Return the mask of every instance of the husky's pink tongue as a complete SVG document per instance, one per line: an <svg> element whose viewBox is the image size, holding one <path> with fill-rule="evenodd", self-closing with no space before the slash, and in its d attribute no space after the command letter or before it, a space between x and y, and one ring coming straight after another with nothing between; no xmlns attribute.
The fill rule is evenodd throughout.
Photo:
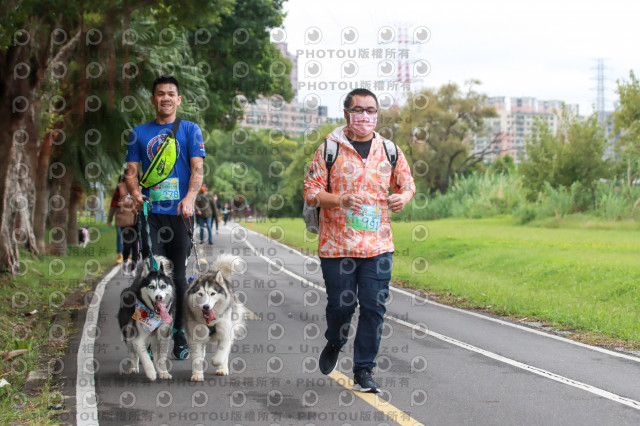
<svg viewBox="0 0 640 426"><path fill-rule="evenodd" d="M214 311L212 310L208 310L210 311L204 312L204 316L207 324L209 324L211 321L216 320L216 316Z"/></svg>
<svg viewBox="0 0 640 426"><path fill-rule="evenodd" d="M168 323L172 322L173 320L172 318L167 311L165 304L161 303L156 303L156 306L160 312L160 316L163 322Z"/></svg>

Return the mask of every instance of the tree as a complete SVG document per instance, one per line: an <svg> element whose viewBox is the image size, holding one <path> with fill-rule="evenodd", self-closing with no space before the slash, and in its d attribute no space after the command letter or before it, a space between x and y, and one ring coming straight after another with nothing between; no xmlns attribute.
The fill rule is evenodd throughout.
<svg viewBox="0 0 640 426"><path fill-rule="evenodd" d="M490 174L508 175L512 173L516 170L516 165L513 159L509 154L505 154L505 155L497 158L491 165L488 170Z"/></svg>
<svg viewBox="0 0 640 426"><path fill-rule="evenodd" d="M218 193L220 199L234 204L236 209L244 209L246 203L251 204L255 210L263 213L269 211L280 211L283 200L276 196L283 185L283 176L298 149L296 142L285 137L282 133L276 131L239 128L232 132L217 131L213 133L210 154L205 159L209 172L205 180L213 191Z"/></svg>
<svg viewBox="0 0 640 426"><path fill-rule="evenodd" d="M43 246L46 208L51 205L57 234L75 236L75 212L85 189L91 185L91 179L107 180L124 156L122 130L141 123L145 113L151 81L162 72L180 72L186 100L181 112L185 118L224 127L232 127L239 110L233 108L234 99L242 91L249 99L260 93L278 93L288 100L292 95L288 75L290 65L270 43L268 29L280 25L282 18L282 1L251 0L244 2L229 0L186 1L177 6L172 1L123 0L100 2L93 0L41 1L6 1L0 8L0 101L5 124L0 130L0 146L6 154L6 161L0 165L0 195L3 199L0 215L0 267L13 271L18 259L18 248L21 244L36 254ZM86 179L86 169L91 162L97 162L103 170L100 177ZM85 139L87 132L96 130L102 135L102 143L90 146ZM228 71L242 58L249 71L241 77ZM236 43L237 31L248 31L248 51ZM64 254L67 240L58 238L57 253ZM126 99L138 101L140 108L128 111ZM96 78L88 75L90 67L104 68ZM35 169L52 179L34 181ZM93 111L86 111L88 101L103 106ZM64 143L56 145L56 135L64 134ZM48 187L53 190L52 197L47 194Z"/></svg>
<svg viewBox="0 0 640 426"><path fill-rule="evenodd" d="M410 96L410 102L395 113L381 115L391 123L395 123L392 138L404 151L413 167L422 176L415 180L417 185L431 192L439 191L443 193L447 191L454 176L459 176L483 160L489 149L499 142L501 135L495 135L492 141L486 149L478 152L472 152L471 140L473 135L482 133L484 129L484 119L496 116L495 108L486 105L487 96L478 92L473 88L480 82L473 80L468 82L466 92L462 92L458 85L449 82L438 89L428 89Z"/></svg>
<svg viewBox="0 0 640 426"><path fill-rule="evenodd" d="M629 193L631 193L631 183L640 176L640 128L640 83L633 71L630 71L630 76L629 81L621 80L617 82L617 92L619 96L619 102L614 113L614 131L620 135L615 145L615 149L619 156L620 168L625 172Z"/></svg>
<svg viewBox="0 0 640 426"><path fill-rule="evenodd" d="M300 136L297 142L297 148L291 161L282 177L282 183L279 193L285 202L281 212L282 215L297 217L301 215L304 201L302 196L304 179L308 172L310 163L317 149L324 141L325 136L339 126L339 123L328 123L316 128L310 128L304 135Z"/></svg>
<svg viewBox="0 0 640 426"><path fill-rule="evenodd" d="M526 159L521 163L519 170L523 177L523 185L527 193L527 198L534 201L543 190L546 183L552 188L564 187L568 189L576 182L580 182L580 186L593 197L597 180L610 176L608 162L604 158L606 143L603 132L598 123L597 113L593 114L584 121L580 121L563 107L558 130L555 136L548 125L540 120L536 122L532 138L526 143Z"/></svg>
<svg viewBox="0 0 640 426"><path fill-rule="evenodd" d="M18 263L18 246L23 245L33 252L38 253L32 223L32 215L36 197L34 181L38 164L37 157L42 145L40 141L42 113L49 105L43 105L42 97L45 84L51 76L55 65L66 62L80 39L80 32L76 4L59 1L44 2L32 1L7 1L0 9L0 25L3 29L0 40L0 112L5 120L0 129L0 149L6 156L0 167L0 196L3 200L0 209L0 267L13 273Z"/></svg>

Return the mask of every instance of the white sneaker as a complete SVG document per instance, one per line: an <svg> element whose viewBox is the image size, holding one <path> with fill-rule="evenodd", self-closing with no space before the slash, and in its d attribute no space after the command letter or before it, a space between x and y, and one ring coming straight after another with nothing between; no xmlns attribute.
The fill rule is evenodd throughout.
<svg viewBox="0 0 640 426"><path fill-rule="evenodd" d="M122 274L123 276L127 276L131 275L130 266L131 261L128 259L126 259L121 265Z"/></svg>

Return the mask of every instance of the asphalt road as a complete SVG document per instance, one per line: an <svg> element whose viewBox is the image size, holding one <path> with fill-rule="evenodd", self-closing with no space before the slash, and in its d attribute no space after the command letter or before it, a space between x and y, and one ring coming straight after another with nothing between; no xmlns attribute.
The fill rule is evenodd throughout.
<svg viewBox="0 0 640 426"><path fill-rule="evenodd" d="M87 298L88 314L78 319L79 334L64 362L62 373L70 409L61 421L81 425L329 425L431 424L436 425L611 425L640 424L640 359L575 343L565 339L480 314L466 312L429 302L403 289L394 290L386 308L388 316L374 377L385 390L378 396L351 391L352 341L346 346L335 373L326 377L317 370L317 358L324 345L324 307L326 298L317 258L310 257L232 223L217 234L213 246L200 246L200 257L212 261L219 253L233 253L246 261L246 270L234 277L235 289L253 315L247 322L246 335L232 347L230 376L220 378L209 368L202 383L190 383L191 361L172 361L171 381L149 382L143 373L130 376L120 375L120 365L127 352L117 324L118 296L131 278L113 272Z"/></svg>

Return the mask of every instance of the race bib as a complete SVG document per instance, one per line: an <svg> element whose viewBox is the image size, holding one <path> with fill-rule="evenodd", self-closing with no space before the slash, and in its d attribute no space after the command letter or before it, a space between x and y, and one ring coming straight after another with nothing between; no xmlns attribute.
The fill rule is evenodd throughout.
<svg viewBox="0 0 640 426"><path fill-rule="evenodd" d="M381 208L377 206L369 205L364 204L360 210L356 212L352 210L347 210L346 228L358 230L373 231L377 231L379 227L381 219Z"/></svg>
<svg viewBox="0 0 640 426"><path fill-rule="evenodd" d="M179 179L177 178L168 178L159 184L150 188L150 197L153 202L163 201L180 200Z"/></svg>
<svg viewBox="0 0 640 426"><path fill-rule="evenodd" d="M150 332L152 332L162 324L162 319L153 312L148 309L138 300L136 304L136 309L132 317L136 321L144 327Z"/></svg>

